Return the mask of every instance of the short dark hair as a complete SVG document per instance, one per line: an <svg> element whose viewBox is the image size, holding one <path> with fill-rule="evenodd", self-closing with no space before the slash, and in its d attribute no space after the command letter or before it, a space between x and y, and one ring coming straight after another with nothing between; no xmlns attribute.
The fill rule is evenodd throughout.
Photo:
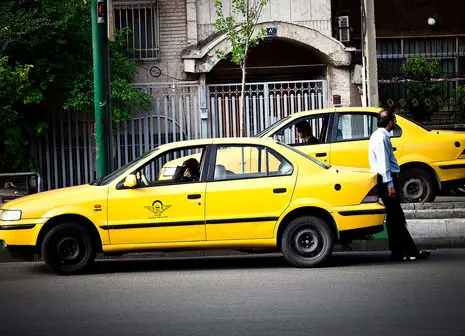
<svg viewBox="0 0 465 336"><path fill-rule="evenodd" d="M200 166L199 162L194 158L190 158L185 161L184 161L183 165L190 169L190 170L194 170L194 169L198 170Z"/></svg>
<svg viewBox="0 0 465 336"><path fill-rule="evenodd" d="M395 117L393 108L387 107L383 107L383 110L379 113L377 121L377 126L379 127L386 128L390 121L394 120Z"/></svg>
<svg viewBox="0 0 465 336"><path fill-rule="evenodd" d="M311 127L309 122L305 120L303 120L299 122L295 125L297 131L300 132L307 133L307 134L311 133Z"/></svg>

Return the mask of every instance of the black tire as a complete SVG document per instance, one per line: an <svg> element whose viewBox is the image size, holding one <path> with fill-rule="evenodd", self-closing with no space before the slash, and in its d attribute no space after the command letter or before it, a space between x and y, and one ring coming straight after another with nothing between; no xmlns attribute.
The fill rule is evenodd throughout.
<svg viewBox="0 0 465 336"><path fill-rule="evenodd" d="M81 225L74 223L59 224L54 227L46 234L41 247L42 256L48 268L57 274L68 275L79 273L86 269L94 260L97 254L95 245L89 231Z"/></svg>
<svg viewBox="0 0 465 336"><path fill-rule="evenodd" d="M401 201L405 203L433 202L436 197L437 193L437 184L433 176L424 170L420 168L412 168L405 171L406 172L401 172L399 179Z"/></svg>
<svg viewBox="0 0 465 336"><path fill-rule="evenodd" d="M333 233L328 226L326 222L319 218L311 216L303 216L295 219L285 228L281 238L281 250L286 260L291 264L297 267L314 267L321 266L331 254L334 248L334 237Z"/></svg>

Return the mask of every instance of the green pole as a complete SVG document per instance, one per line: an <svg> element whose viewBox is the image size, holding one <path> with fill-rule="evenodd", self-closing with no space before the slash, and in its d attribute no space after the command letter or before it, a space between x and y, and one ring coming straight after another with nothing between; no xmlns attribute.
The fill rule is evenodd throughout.
<svg viewBox="0 0 465 336"><path fill-rule="evenodd" d="M96 172L97 178L105 176L109 173L109 139L110 135L109 120L109 96L107 92L108 77L106 60L107 54L106 49L107 45L106 38L106 25L105 23L106 17L105 13L106 7L104 0L92 0L91 4L92 24L93 63L94 79L94 98L95 120L96 146Z"/></svg>

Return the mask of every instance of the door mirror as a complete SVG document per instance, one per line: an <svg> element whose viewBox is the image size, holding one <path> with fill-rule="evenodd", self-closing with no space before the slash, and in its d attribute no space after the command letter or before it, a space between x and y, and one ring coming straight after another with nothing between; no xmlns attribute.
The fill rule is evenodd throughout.
<svg viewBox="0 0 465 336"><path fill-rule="evenodd" d="M125 179L124 184L123 182L124 187L128 188L132 188L136 186L137 184L137 179L135 175L133 174L129 174Z"/></svg>

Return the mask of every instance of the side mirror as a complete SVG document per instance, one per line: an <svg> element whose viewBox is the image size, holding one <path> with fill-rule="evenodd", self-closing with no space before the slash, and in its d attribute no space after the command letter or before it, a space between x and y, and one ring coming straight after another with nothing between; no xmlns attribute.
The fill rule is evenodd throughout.
<svg viewBox="0 0 465 336"><path fill-rule="evenodd" d="M135 175L133 174L129 174L125 179L124 184L123 182L124 187L128 188L132 188L136 186L137 184L137 179Z"/></svg>

